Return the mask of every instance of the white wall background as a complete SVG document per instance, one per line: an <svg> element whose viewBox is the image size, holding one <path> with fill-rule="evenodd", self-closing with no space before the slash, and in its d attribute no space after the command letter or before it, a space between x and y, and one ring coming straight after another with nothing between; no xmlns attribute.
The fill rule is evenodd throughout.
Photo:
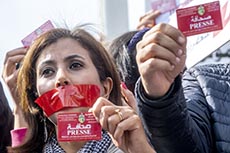
<svg viewBox="0 0 230 153"><path fill-rule="evenodd" d="M48 20L51 20L55 25L60 26L67 26L71 28L77 24L84 23L93 23L99 26L103 29L102 26L103 26L102 21L103 19L101 6L102 2L101 0L38 0L0 0L0 18L1 22L0 35L0 71L2 75L3 61L5 57L5 53L8 51L18 47L22 47L21 40L42 24ZM11 105L12 100L5 85L3 84L4 90L5 88L6 95L9 100Z"/></svg>
<svg viewBox="0 0 230 153"><path fill-rule="evenodd" d="M0 0L0 17L1 21L0 36L0 57L3 57L6 51L22 46L21 39L22 39L42 24L49 19L54 23L60 26L66 24L71 27L79 23L83 23L87 22L94 23L100 25L102 24L102 19L100 10L100 0L41 0L37 1L33 0ZM2 69L2 64L0 64L0 65Z"/></svg>
<svg viewBox="0 0 230 153"><path fill-rule="evenodd" d="M151 9L150 4L151 0L0 0L0 18L1 22L0 31L0 76L2 73L3 61L5 57L6 52L15 48L22 46L21 39L22 39L46 21L50 20L57 26L67 26L71 28L77 24L86 23L92 23L96 25L111 40L118 35L129 30L134 30L138 23L140 16L144 14ZM229 62L229 43L220 49L222 53L227 54L224 62ZM12 101L8 92L5 85L3 84L7 97ZM210 55L209 59L202 61L205 62L213 62L213 61Z"/></svg>
<svg viewBox="0 0 230 153"><path fill-rule="evenodd" d="M0 33L0 75L2 74L3 62L6 52L18 47L22 47L21 40L37 28L42 24L48 20L50 20L57 26L67 26L71 28L77 24L84 23L92 23L94 24L111 39L116 36L131 29L135 29L137 23L140 16L144 14L145 10L145 1L141 0L73 0L0 0L0 18L1 22ZM3 86L10 103L12 100L5 84L3 82ZM2 78L0 77L2 82Z"/></svg>

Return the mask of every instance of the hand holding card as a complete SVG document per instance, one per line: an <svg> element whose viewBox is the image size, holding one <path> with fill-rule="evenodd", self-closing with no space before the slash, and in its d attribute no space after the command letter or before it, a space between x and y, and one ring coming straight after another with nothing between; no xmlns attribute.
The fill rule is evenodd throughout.
<svg viewBox="0 0 230 153"><path fill-rule="evenodd" d="M96 140L100 140L101 138L102 130L101 126L99 122L97 122L95 118L91 112L83 112L81 113L67 113L59 114L58 117L58 121L57 125L58 129L58 140L61 141L77 141Z"/></svg>

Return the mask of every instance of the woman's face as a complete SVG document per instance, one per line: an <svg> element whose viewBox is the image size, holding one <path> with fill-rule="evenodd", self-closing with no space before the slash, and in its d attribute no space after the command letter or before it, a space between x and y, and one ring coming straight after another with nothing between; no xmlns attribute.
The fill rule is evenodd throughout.
<svg viewBox="0 0 230 153"><path fill-rule="evenodd" d="M82 47L77 41L70 38L65 38L57 40L57 42L49 46L43 50L36 63L37 89L39 96L50 90L62 85L71 84L94 84L100 86L101 96L103 96L107 90L104 89L108 87L108 82L110 82L109 88L111 86L111 81L105 81L102 83L99 78L99 75L91 59L88 51Z"/></svg>

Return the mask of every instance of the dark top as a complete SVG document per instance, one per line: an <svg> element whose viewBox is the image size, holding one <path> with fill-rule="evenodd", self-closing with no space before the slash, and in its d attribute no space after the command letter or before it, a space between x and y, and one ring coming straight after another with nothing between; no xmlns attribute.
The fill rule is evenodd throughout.
<svg viewBox="0 0 230 153"><path fill-rule="evenodd" d="M145 128L151 143L155 148L158 153L230 153L230 64L217 64L215 65L197 66L186 71L181 82L181 77L177 77L169 93L165 96L159 99L152 99L145 94L140 79L137 83L135 92L137 97L139 112L142 119L143 119Z"/></svg>
<svg viewBox="0 0 230 153"><path fill-rule="evenodd" d="M1 82L0 83L0 153L4 153L8 151L6 151L6 146L10 146L11 144L11 139L10 130L14 129L13 128L13 115L8 103L6 96L5 96L3 88Z"/></svg>

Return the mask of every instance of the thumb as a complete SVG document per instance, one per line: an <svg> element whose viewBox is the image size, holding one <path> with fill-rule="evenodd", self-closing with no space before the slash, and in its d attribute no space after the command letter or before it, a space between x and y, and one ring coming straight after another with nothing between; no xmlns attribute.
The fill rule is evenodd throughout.
<svg viewBox="0 0 230 153"><path fill-rule="evenodd" d="M121 86L121 92L124 99L123 101L123 105L127 105L129 106L137 112L136 100L132 92L129 90L128 89L125 84L125 83L122 82L120 86Z"/></svg>

